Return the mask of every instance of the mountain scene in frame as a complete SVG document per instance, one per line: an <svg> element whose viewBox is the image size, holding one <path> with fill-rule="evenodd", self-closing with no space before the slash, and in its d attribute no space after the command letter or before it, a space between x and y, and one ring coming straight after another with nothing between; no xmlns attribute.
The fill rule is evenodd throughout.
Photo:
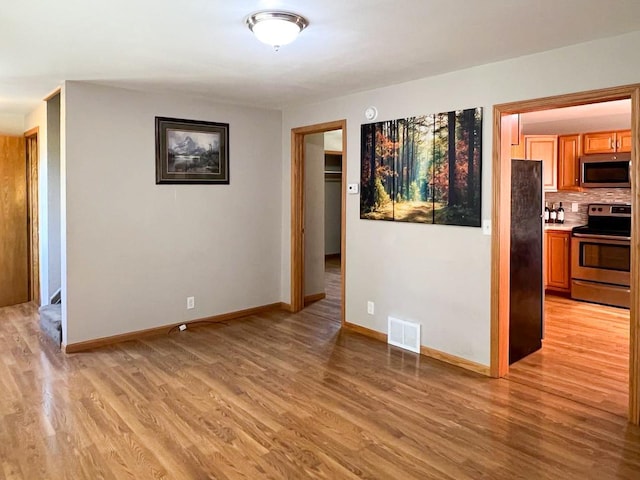
<svg viewBox="0 0 640 480"><path fill-rule="evenodd" d="M167 129L167 147L168 173L182 172L199 173L220 173L220 133L199 132L186 130L179 130Z"/></svg>

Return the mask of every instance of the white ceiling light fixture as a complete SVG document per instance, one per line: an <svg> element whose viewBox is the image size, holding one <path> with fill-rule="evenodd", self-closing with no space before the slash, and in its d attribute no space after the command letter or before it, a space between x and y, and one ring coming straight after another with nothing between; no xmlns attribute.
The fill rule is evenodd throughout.
<svg viewBox="0 0 640 480"><path fill-rule="evenodd" d="M277 51L280 46L288 44L294 41L297 37L299 33L307 27L309 23L307 19L297 14L283 11L264 11L253 14L249 17L246 22L249 28L260 41L272 46Z"/></svg>

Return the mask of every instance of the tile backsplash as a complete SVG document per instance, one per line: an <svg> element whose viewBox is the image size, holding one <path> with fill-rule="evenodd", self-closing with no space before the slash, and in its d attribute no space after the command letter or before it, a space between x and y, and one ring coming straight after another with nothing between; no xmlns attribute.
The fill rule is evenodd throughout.
<svg viewBox="0 0 640 480"><path fill-rule="evenodd" d="M586 189L582 192L561 191L555 192L545 192L545 201L549 203L549 208L551 208L551 204L556 203L556 209L561 201L565 210L565 224L587 224L587 208L589 203L631 203L631 192L629 188L594 188L592 189ZM571 212L571 203L579 203L578 212Z"/></svg>

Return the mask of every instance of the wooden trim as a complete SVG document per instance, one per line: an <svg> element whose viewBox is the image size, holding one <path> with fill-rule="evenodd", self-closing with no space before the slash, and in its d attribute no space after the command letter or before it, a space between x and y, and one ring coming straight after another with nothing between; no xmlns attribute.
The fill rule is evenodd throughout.
<svg viewBox="0 0 640 480"><path fill-rule="evenodd" d="M488 376L490 372L489 366L484 365L447 353L425 346L420 346L420 354L468 370ZM365 327L344 321L342 328L368 337L382 342L387 343L387 334Z"/></svg>
<svg viewBox="0 0 640 480"><path fill-rule="evenodd" d="M40 134L39 133L39 126L37 126L30 129L24 133L24 138L29 137Z"/></svg>
<svg viewBox="0 0 640 480"><path fill-rule="evenodd" d="M326 293L325 292L304 296L304 305L306 306L317 301L321 300L326 298Z"/></svg>
<svg viewBox="0 0 640 480"><path fill-rule="evenodd" d="M326 150L324 151L325 155L341 155L342 157L343 152L341 151L330 150Z"/></svg>
<svg viewBox="0 0 640 480"><path fill-rule="evenodd" d="M292 305L284 302L280 302L280 309L284 311L293 313Z"/></svg>
<svg viewBox="0 0 640 480"><path fill-rule="evenodd" d="M342 153L342 166L341 233L341 323L344 324L345 314L346 236L346 177L347 123L345 119L291 129L291 284L291 304L292 312L300 311L304 306L304 139L305 135L320 133L337 130L342 130Z"/></svg>
<svg viewBox="0 0 640 480"><path fill-rule="evenodd" d="M80 342L64 345L62 349L67 354L87 351L123 342L145 338L162 334L168 334L170 330L184 324L185 325L196 324L202 322L221 322L243 318L249 316L280 309L283 307L281 302L275 303L227 313L194 320L175 323L132 332Z"/></svg>
<svg viewBox="0 0 640 480"><path fill-rule="evenodd" d="M447 353L424 346L420 346L420 353L425 356L436 359L455 366L478 373L485 376L490 376L490 367L486 365L481 364Z"/></svg>
<svg viewBox="0 0 640 480"><path fill-rule="evenodd" d="M640 327L639 323L640 297L638 290L640 283L640 268L638 254L640 250L640 206L637 191L640 186L640 169L638 162L640 147L640 84L629 85L508 103L494 106L494 115L492 173L493 190L492 201L492 222L493 226L492 247L491 304L491 361L490 372L492 376L499 377L504 376L508 371L508 338L509 318L508 299L509 295L508 282L510 267L508 259L510 208L510 156L503 151L502 119L506 115L625 99L632 99L631 200L632 204L631 283L629 371L629 422L640 425Z"/></svg>
<svg viewBox="0 0 640 480"><path fill-rule="evenodd" d="M341 326L345 329L357 333L382 342L387 343L387 334L382 332L377 331L372 329L348 322L345 321Z"/></svg>
<svg viewBox="0 0 640 480"><path fill-rule="evenodd" d="M640 168L637 163L640 159L640 84L631 92L632 110L632 148L631 154L632 158L631 175L632 217L631 250L631 278L630 321L629 372L629 422L640 426L640 293L639 289L640 281L639 255L640 251L640 203L637 198L640 186Z"/></svg>
<svg viewBox="0 0 640 480"><path fill-rule="evenodd" d="M45 102L50 100L57 95L61 93L62 89L61 87L58 87L54 90L43 99Z"/></svg>
<svg viewBox="0 0 640 480"><path fill-rule="evenodd" d="M27 175L27 202L28 222L27 226L28 244L28 267L29 301L33 301L39 306L41 305L40 290L40 266L39 243L40 234L39 227L39 178L40 156L40 148L39 125L24 133L25 141L25 148Z"/></svg>

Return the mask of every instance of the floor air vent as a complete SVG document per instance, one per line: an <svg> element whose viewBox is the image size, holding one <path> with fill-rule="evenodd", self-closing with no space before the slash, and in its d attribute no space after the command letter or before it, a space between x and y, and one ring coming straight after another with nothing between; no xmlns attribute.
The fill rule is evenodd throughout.
<svg viewBox="0 0 640 480"><path fill-rule="evenodd" d="M418 353L420 353L420 324L406 321L391 317L388 317L388 343L392 345Z"/></svg>

